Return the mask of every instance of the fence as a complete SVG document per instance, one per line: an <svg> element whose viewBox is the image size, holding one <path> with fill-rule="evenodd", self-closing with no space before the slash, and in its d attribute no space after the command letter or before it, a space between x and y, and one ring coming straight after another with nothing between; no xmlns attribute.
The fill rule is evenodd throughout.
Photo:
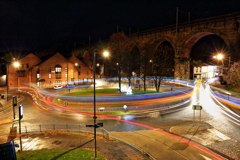
<svg viewBox="0 0 240 160"><path fill-rule="evenodd" d="M49 132L55 132L53 131L60 132L66 131L69 132L80 132L78 133L84 132L88 132L93 133L94 130L93 127L86 127L86 125L78 125L60 124L40 124L38 125L32 125L28 126L24 125L21 127L21 133L24 134L44 133ZM102 135L104 138L109 139L109 135L107 130L103 128L96 128L97 132L98 135Z"/></svg>

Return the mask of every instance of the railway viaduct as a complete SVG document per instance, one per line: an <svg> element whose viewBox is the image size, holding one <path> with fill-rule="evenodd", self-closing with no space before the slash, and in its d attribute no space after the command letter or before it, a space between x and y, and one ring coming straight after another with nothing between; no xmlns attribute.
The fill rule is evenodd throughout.
<svg viewBox="0 0 240 160"><path fill-rule="evenodd" d="M174 76L176 77L183 78L192 79L190 72L190 56L191 50L195 43L205 36L210 35L216 35L222 39L226 45L228 51L232 50L237 43L239 43L240 31L239 25L240 23L240 12L231 14L197 20L184 23L181 23L177 25L173 25L134 33L129 35L130 39L128 50L129 50L130 54L134 47L137 47L141 55L146 45L153 47L151 49L153 53L155 49L164 42L170 43L173 49L175 58L174 59L175 67Z"/></svg>

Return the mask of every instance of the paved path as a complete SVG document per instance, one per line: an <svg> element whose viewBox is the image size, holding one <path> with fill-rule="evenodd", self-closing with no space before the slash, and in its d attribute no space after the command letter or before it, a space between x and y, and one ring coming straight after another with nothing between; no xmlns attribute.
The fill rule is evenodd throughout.
<svg viewBox="0 0 240 160"><path fill-rule="evenodd" d="M208 150L202 148L202 149L198 149L202 147L194 147L195 144L190 143L190 144L184 142L183 143L184 139L177 139L172 136L162 133L164 132L153 130L144 130L146 131L124 132L110 132L110 136L123 141L127 142L127 143L132 145L141 150L143 150L148 153L151 157L153 157L158 160L162 159L183 160L189 159L193 160L210 159L214 160L215 159L219 159L222 158L218 156L213 154L214 155L207 154Z"/></svg>

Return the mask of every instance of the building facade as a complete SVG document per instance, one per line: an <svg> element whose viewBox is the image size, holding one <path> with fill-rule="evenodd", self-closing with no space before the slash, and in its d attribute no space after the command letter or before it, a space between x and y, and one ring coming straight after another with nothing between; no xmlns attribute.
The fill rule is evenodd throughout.
<svg viewBox="0 0 240 160"><path fill-rule="evenodd" d="M193 61L192 60L191 65L193 68L193 79L207 79L217 77L222 75L223 70L223 66L221 65L215 65L211 63L208 63L200 61Z"/></svg>
<svg viewBox="0 0 240 160"><path fill-rule="evenodd" d="M42 59L31 53L26 56L18 60L20 66L15 68L13 64L8 65L8 80L7 84L9 88L23 87L29 84L35 84L39 87L44 88L53 88L53 86L58 85L66 86L68 84L72 84L76 85L84 83L89 81L89 79L92 79L93 75L92 69L90 64L92 64L89 58L84 58L84 61L79 59L74 55L68 58L65 57L59 53L57 53L49 57L46 57Z"/></svg>

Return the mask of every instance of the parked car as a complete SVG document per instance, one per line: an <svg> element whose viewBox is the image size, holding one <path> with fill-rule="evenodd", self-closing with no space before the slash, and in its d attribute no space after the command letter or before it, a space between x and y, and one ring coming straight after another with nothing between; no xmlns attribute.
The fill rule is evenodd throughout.
<svg viewBox="0 0 240 160"><path fill-rule="evenodd" d="M68 85L67 83L66 88L75 88L75 85L69 84Z"/></svg>
<svg viewBox="0 0 240 160"><path fill-rule="evenodd" d="M55 89L61 89L63 87L59 85L55 85L54 88Z"/></svg>

